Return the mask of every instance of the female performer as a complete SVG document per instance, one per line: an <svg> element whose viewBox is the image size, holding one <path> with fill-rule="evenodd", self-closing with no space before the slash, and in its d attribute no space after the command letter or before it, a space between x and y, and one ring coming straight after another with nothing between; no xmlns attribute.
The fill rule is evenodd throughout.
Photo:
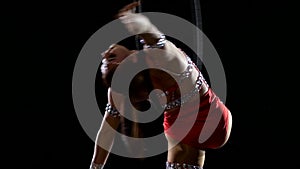
<svg viewBox="0 0 300 169"><path fill-rule="evenodd" d="M140 2L134 2L122 8L117 15L120 20L125 26L129 32L140 37L144 47L142 51L145 55L144 60L149 67L159 67L159 69L153 69L149 68L145 73L139 73L131 85L135 88L129 94L131 103L134 107L143 109L149 105L149 94L152 89L161 89L157 93L157 97L164 109L164 118L163 123L164 131L168 145L168 149L166 163L166 169L175 169L179 168L196 169L202 169L204 165L205 155L205 150L221 148L227 142L231 132L232 118L230 111L213 91L206 82L199 69L185 53L166 38L164 34L157 29L146 16L132 12L134 8L138 6ZM96 139L95 147L90 169L98 169L102 168L107 160L109 153L103 146L110 147L113 145L114 133L111 128L116 130L120 124L120 118L126 111L124 105L126 101L123 89L115 88L111 85L113 75L116 69L128 70L120 63L126 59L127 64L139 64L139 60L138 51L128 49L121 45L115 44L110 46L108 50L103 53L103 57L101 69L102 73L102 77L108 88L107 96L108 101L104 118ZM205 133L208 128L214 128L207 139L201 141L201 134Z"/></svg>

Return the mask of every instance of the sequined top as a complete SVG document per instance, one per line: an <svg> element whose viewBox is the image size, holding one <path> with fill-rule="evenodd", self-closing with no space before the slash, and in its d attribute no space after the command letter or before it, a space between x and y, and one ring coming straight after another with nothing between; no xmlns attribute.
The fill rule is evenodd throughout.
<svg viewBox="0 0 300 169"><path fill-rule="evenodd" d="M168 110L182 106L197 94L200 90L203 83L208 87L208 84L204 78L201 72L198 68L190 58L190 57L186 55L188 65L187 66L185 70L181 73L175 73L165 69L161 69L163 70L178 77L181 80L178 82L182 83L185 80L190 77L193 69L193 66L197 70L199 75L198 76L194 86L190 91L178 98L172 97L171 101L161 106L166 110ZM163 94L159 94L158 96L159 98L167 96L175 96L175 93L178 88L179 87L175 88L169 88L169 89L164 91Z"/></svg>

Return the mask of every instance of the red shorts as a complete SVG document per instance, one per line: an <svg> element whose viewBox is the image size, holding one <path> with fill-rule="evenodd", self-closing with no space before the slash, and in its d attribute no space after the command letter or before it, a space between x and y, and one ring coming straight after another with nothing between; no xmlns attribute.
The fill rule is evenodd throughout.
<svg viewBox="0 0 300 169"><path fill-rule="evenodd" d="M226 139L229 126L229 111L225 105L220 100L210 88L207 93L200 97L200 105L198 100L186 103L179 109L167 111L164 112L164 131L167 136L186 144L199 149L212 149L220 147L224 143Z"/></svg>

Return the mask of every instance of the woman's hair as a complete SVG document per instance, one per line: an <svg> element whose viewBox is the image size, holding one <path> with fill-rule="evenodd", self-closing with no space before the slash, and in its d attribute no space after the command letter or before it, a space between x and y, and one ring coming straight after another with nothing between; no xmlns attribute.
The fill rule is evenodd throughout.
<svg viewBox="0 0 300 169"><path fill-rule="evenodd" d="M112 66L109 71L105 72L105 74L102 74L102 77L104 86L109 87L111 87L111 83L113 75L115 71L118 66L117 63L116 65ZM118 45L124 46L125 47L130 50L134 50L136 47L136 43L135 45L136 40L137 40L135 36L131 36L129 37L124 39L116 43ZM102 62L101 62L101 64L104 64ZM113 65L112 63L111 65ZM101 66L103 65L101 65L99 65Z"/></svg>

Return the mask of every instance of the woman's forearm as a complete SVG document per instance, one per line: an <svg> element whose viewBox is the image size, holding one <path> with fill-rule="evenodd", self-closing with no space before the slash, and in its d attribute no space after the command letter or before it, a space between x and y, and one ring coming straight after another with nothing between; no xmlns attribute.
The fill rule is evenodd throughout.
<svg viewBox="0 0 300 169"><path fill-rule="evenodd" d="M100 128L98 132L97 137L95 143L93 159L92 158L92 163L104 165L109 155L109 151L110 151L114 141L113 141L118 127L120 122L119 117L114 117L108 114L107 113L104 117L104 119Z"/></svg>

